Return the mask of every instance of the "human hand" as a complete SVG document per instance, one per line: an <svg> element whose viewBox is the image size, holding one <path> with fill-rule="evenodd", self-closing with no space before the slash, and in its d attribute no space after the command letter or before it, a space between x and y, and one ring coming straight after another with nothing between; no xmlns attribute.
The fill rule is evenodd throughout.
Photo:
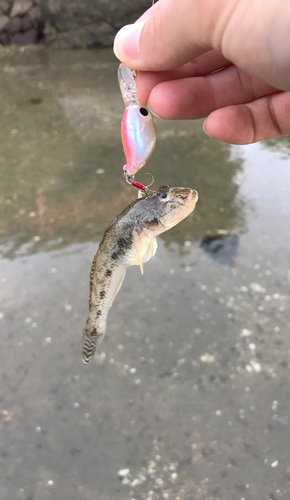
<svg viewBox="0 0 290 500"><path fill-rule="evenodd" d="M193 119L207 117L204 126L206 133L220 140L235 144L247 144L261 140L290 134L290 94L284 91L290 90L289 40L290 26L290 3L283 0L269 0L265 2L258 0L160 0L134 24L124 27L116 36L114 48L117 57L128 66L138 70L137 83L139 99L142 104L148 103L155 114L168 119Z"/></svg>

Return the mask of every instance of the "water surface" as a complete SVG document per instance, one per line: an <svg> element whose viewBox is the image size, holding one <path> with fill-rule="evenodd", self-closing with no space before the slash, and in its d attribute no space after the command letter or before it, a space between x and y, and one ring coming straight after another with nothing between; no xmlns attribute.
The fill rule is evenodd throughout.
<svg viewBox="0 0 290 500"><path fill-rule="evenodd" d="M117 63L109 51L69 52L50 53L39 48L21 51L13 48L2 51L0 79L0 239L1 417L0 492L3 499L119 500L124 499L237 500L288 499L290 478L289 325L290 238L289 233L290 202L289 138L246 147L232 147L209 138L202 131L201 123L157 121L157 148L145 169L155 176L155 188L162 184L190 186L200 193L195 213L159 239L158 253L145 267L144 277L137 267L129 269L122 288L110 312L107 333L98 355L87 367L81 362L81 332L87 314L90 265L106 225L136 196L132 188L126 185L121 174L124 161L119 131L123 108L116 77ZM217 239L217 250L200 246L207 234ZM130 470L122 481L117 474L121 469ZM141 171L137 180L147 183L147 176Z"/></svg>

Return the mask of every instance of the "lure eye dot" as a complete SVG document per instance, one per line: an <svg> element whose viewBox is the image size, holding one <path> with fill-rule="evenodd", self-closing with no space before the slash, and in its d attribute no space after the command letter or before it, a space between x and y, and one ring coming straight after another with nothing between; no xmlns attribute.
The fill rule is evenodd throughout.
<svg viewBox="0 0 290 500"><path fill-rule="evenodd" d="M143 116L148 116L149 113L146 108L142 107L139 109L140 114Z"/></svg>

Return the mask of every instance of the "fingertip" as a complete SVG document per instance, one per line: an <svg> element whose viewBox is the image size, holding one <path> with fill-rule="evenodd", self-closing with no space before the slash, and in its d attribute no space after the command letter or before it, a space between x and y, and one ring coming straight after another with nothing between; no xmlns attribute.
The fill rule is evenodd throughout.
<svg viewBox="0 0 290 500"><path fill-rule="evenodd" d="M212 137L213 137L207 130L207 125L206 127L207 118L203 123L203 130L207 136Z"/></svg>
<svg viewBox="0 0 290 500"><path fill-rule="evenodd" d="M168 82L163 82L156 85L152 90L150 94L149 99L150 105L152 110L155 115L163 118L168 120L183 119L182 112L182 93L176 92L175 83L170 81Z"/></svg>
<svg viewBox="0 0 290 500"><path fill-rule="evenodd" d="M121 28L115 37L113 48L114 53L119 60L126 63L133 61L138 57L139 51L139 42L140 34L147 19L143 21L137 22L136 23L127 25Z"/></svg>
<svg viewBox="0 0 290 500"><path fill-rule="evenodd" d="M150 112L153 116L157 118L161 118L152 108L150 101L150 98L149 98L147 106Z"/></svg>
<svg viewBox="0 0 290 500"><path fill-rule="evenodd" d="M222 141L229 142L226 139L228 135L227 125L224 121L222 116L221 110L216 110L211 113L206 119L203 124L203 129L206 134L207 135L212 138L215 138Z"/></svg>
<svg viewBox="0 0 290 500"><path fill-rule="evenodd" d="M231 106L213 111L206 119L203 125L203 129L208 136L212 137L224 142L236 145L241 145L253 143L253 128L245 106L239 105L241 106Z"/></svg>

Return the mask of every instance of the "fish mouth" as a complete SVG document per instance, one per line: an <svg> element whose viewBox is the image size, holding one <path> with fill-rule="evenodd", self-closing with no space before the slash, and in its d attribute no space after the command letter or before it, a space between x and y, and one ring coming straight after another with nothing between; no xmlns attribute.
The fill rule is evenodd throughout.
<svg viewBox="0 0 290 500"><path fill-rule="evenodd" d="M196 204L198 200L198 193L196 190L189 188L188 187L189 193L184 208L183 218L187 217L195 208Z"/></svg>
<svg viewBox="0 0 290 500"><path fill-rule="evenodd" d="M163 188L167 188L170 192L172 191L175 195L174 190L180 191L180 192L181 197L185 200L183 202L184 206L188 206L188 205L193 203L195 204L198 200L198 192L194 189L192 189L188 187L173 188L169 188L165 186L159 189L162 190L166 190Z"/></svg>
<svg viewBox="0 0 290 500"><path fill-rule="evenodd" d="M198 192L196 190L192 189L190 189L190 194L187 201L186 205L192 210L194 209L196 204L198 200Z"/></svg>
<svg viewBox="0 0 290 500"><path fill-rule="evenodd" d="M160 220L164 226L168 229L174 226L186 218L194 209L196 205L198 198L198 194L196 190L189 188L174 188L177 192L180 190L179 196L175 194L175 198L173 195L171 207L169 204L170 209L168 214L161 217L160 216ZM182 199L177 199L180 197Z"/></svg>

